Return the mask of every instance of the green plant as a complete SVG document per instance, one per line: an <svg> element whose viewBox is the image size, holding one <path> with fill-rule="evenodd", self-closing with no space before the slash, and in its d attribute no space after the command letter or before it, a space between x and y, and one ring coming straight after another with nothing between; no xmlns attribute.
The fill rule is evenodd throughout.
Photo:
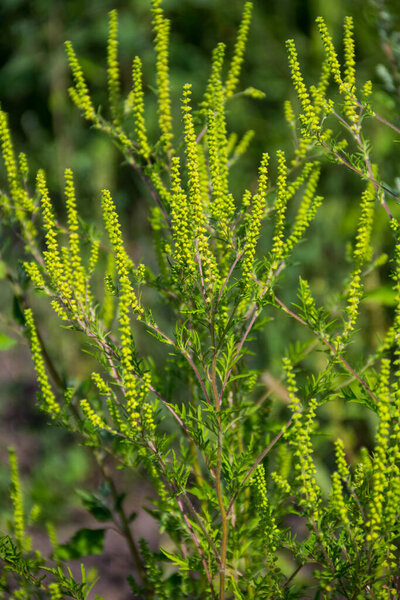
<svg viewBox="0 0 400 600"><path fill-rule="evenodd" d="M56 217L43 170L38 172L34 192L25 155L16 158L4 111L0 113L0 135L9 188L0 194L3 220L18 231L25 244L24 272L40 296L46 296L59 319L97 364L87 381L77 383L72 375L62 378L33 317L27 280L6 267L11 284L20 287L20 305L38 379L40 406L55 423L75 433L89 449L103 474L104 484L97 493L82 493L83 504L101 523L113 523L125 538L136 570L128 579L137 598L309 598L390 599L399 595L400 426L399 345L400 266L399 223L389 198L399 199L371 157L368 121L399 131L370 107L372 84L356 84L352 19L345 20L343 69L323 19L317 21L326 55L318 84L308 87L303 79L294 41L287 41L290 69L298 100L298 114L288 101L284 111L296 143L290 163L282 150L262 156L255 188L231 189L230 173L250 142L251 131L240 140L229 129L227 108L239 93L258 99L264 94L253 88L237 92L253 3L246 2L233 55L226 69L224 44L214 50L207 88L194 110L191 85L183 86L180 124L173 126L168 67L169 24L158 0L153 0L152 11L155 36L159 138L151 141L146 126L141 60L133 59L132 91L122 100L117 55L117 14L111 11L108 48L109 119L94 108L80 64L69 41L66 47L74 81L69 94L86 120L113 140L128 163L148 187L152 201L150 220L155 250L146 265L131 259L110 191L100 193L106 236L79 217L72 171L65 171L66 226ZM307 279L299 277L297 305L284 302L285 273L294 267L299 246L326 200L316 193L324 155L357 175L364 183L353 244L347 252L352 265L341 297L333 310L317 303ZM67 544L59 545L50 526L53 553L48 559L32 549L25 531L25 512L15 453L10 451L14 520L11 534L1 537L2 589L14 598L87 598L94 583L82 567L81 583L68 570L67 561L101 551L105 529L80 529ZM352 342L357 343L365 280L389 260L372 246L377 210L384 212L393 242L392 278L396 301L392 322L378 348L356 368L350 362ZM331 434L337 464L327 487L321 483L313 448L319 443L318 426L340 399L361 403L378 421L374 448L346 457L345 442ZM282 378L267 395L261 391L259 372L251 362L251 341L258 331L271 327L270 318L292 318L308 332L282 356ZM146 476L153 489L150 512L168 541L155 553L144 540L135 540L113 470L117 466ZM256 253L264 224L271 232L267 252ZM278 175L268 174L272 163Z"/></svg>

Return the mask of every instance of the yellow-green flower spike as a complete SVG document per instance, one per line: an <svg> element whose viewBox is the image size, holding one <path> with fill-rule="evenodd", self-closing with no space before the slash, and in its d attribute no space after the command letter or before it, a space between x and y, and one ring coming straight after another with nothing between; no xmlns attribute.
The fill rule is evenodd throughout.
<svg viewBox="0 0 400 600"><path fill-rule="evenodd" d="M248 130L242 137L234 148L233 147L232 157L229 161L228 166L231 166L235 162L242 156L245 154L255 134L255 130ZM227 154L229 154L229 150L227 146Z"/></svg>
<svg viewBox="0 0 400 600"><path fill-rule="evenodd" d="M148 159L150 154L150 147L148 142L147 133L144 116L144 106L142 80L142 64L139 57L135 57L133 63L132 75L133 91L133 97L132 101L133 105L133 110L135 122L135 126L136 140L139 146L140 151L146 160Z"/></svg>
<svg viewBox="0 0 400 600"><path fill-rule="evenodd" d="M291 165L294 167L296 167L303 163L305 158L307 157L308 153L313 146L315 141L315 139L306 134L302 129L300 136L296 141L295 148L295 155L293 160L292 158Z"/></svg>
<svg viewBox="0 0 400 600"><path fill-rule="evenodd" d="M106 396L111 394L111 390L109 386L107 385L103 379L97 372L93 372L91 378L94 383L101 394Z"/></svg>
<svg viewBox="0 0 400 600"><path fill-rule="evenodd" d="M72 45L70 41L66 41L65 44L66 51L75 84L75 88L72 88L73 92L71 94L72 99L76 105L83 113L86 119L92 121L96 121L96 115L89 93L82 70Z"/></svg>
<svg viewBox="0 0 400 600"><path fill-rule="evenodd" d="M286 46L288 53L288 57L292 80L302 108L303 113L300 117L303 126L311 131L318 131L320 128L319 119L311 102L310 96L308 92L301 73L298 57L294 41L291 39L286 41Z"/></svg>
<svg viewBox="0 0 400 600"><path fill-rule="evenodd" d="M284 233L285 217L288 199L287 180L287 169L284 152L281 150L277 150L278 168L278 177L277 181L278 195L275 205L276 214L274 235L273 238L272 255L274 263L277 266L283 255L284 251L284 246L283 239Z"/></svg>
<svg viewBox="0 0 400 600"><path fill-rule="evenodd" d="M108 412L115 426L116 430L124 435L128 436L131 432L131 427L129 427L124 419L121 415L120 409L116 401L115 395L111 394L106 397L106 401Z"/></svg>
<svg viewBox="0 0 400 600"><path fill-rule="evenodd" d="M14 205L12 208L9 197L5 194L1 194L1 204L6 215L9 215L13 208L16 216L24 232L24 237L29 244L32 244L36 235L36 231L31 220L31 216L34 210L34 204L20 180L18 167L15 158L13 145L9 129L7 115L0 108L0 136L1 150L7 174L11 198Z"/></svg>
<svg viewBox="0 0 400 600"><path fill-rule="evenodd" d="M116 9L109 12L109 32L107 50L107 65L108 85L109 101L114 125L118 125L120 121L121 106L120 91L120 79L118 59L118 15Z"/></svg>
<svg viewBox="0 0 400 600"><path fill-rule="evenodd" d="M288 198L291 199L296 193L299 189L304 183L313 171L314 169L318 168L318 163L307 162L303 167L300 173L293 182L287 182L287 190Z"/></svg>
<svg viewBox="0 0 400 600"><path fill-rule="evenodd" d="M220 123L214 112L210 110L208 114L207 125L207 139L209 158L209 165L211 177L212 191L213 200L210 205L211 214L217 223L221 231L225 230L229 222L231 215L228 211L229 207L226 201L228 193L226 143L224 146L225 152L221 152L221 140Z"/></svg>
<svg viewBox="0 0 400 600"><path fill-rule="evenodd" d="M215 259L208 246L206 217L204 213L199 174L199 165L196 138L192 117L190 104L191 96L191 84L185 84L183 92L183 96L182 107L184 126L185 145L187 164L190 205L190 210L193 222L193 226L196 240L198 245L198 252L201 263L204 276L204 281L207 286L213 284L218 278L217 268Z"/></svg>
<svg viewBox="0 0 400 600"><path fill-rule="evenodd" d="M338 85L340 90L344 89L343 88L343 83L339 61L338 60L336 51L334 47L333 42L326 25L324 19L321 17L317 17L316 21L321 37L324 47L325 51L332 75L335 81Z"/></svg>
<svg viewBox="0 0 400 600"><path fill-rule="evenodd" d="M164 18L163 11L161 7L162 0L152 0L153 27L155 36L155 46L157 57L156 69L157 75L158 105L159 125L161 133L161 140L163 148L167 152L171 151L171 144L173 136L172 131L172 123L169 74L169 42L170 24L168 20Z"/></svg>
<svg viewBox="0 0 400 600"><path fill-rule="evenodd" d="M158 194L161 201L164 206L168 206L170 203L170 194L165 185L163 181L157 168L154 167L146 171L155 189Z"/></svg>
<svg viewBox="0 0 400 600"><path fill-rule="evenodd" d="M15 208L17 208L19 203L19 194L18 173L17 164L16 164L13 146L9 129L7 115L0 109L0 138L3 158L6 169L12 198L14 202ZM10 205L6 208L10 211Z"/></svg>
<svg viewBox="0 0 400 600"><path fill-rule="evenodd" d="M107 232L114 249L115 255L116 268L119 278L120 287L119 308L119 327L121 338L121 363L126 402L131 426L135 428L139 415L137 408L138 405L136 380L133 374L133 354L131 342L130 313L131 308L135 313L138 320L145 314L135 294L128 275L128 270L130 265L130 261L124 247L121 233L121 229L115 207L108 190L103 190L102 199L103 215Z"/></svg>
<svg viewBox="0 0 400 600"><path fill-rule="evenodd" d="M332 503L335 510L339 516L341 523L347 527L351 526L346 505L344 500L343 489L341 480L340 476L338 472L334 472L332 476Z"/></svg>
<svg viewBox="0 0 400 600"><path fill-rule="evenodd" d="M138 319L145 314L134 292L128 276L128 272L131 265L131 261L128 256L125 249L122 237L121 228L115 206L112 200L109 190L103 190L102 195L102 201L103 215L106 229L115 252L115 258L116 268L123 291L129 296L129 302L136 315Z"/></svg>
<svg viewBox="0 0 400 600"><path fill-rule="evenodd" d="M365 191L362 196L361 206L361 210L354 252L354 260L355 264L348 288L348 293L346 313L348 318L342 336L338 336L336 341L338 349L354 330L355 324L358 317L359 307L363 292L362 273L362 268L370 259L372 255L372 249L370 244L374 215L374 207L375 191L372 183L369 183Z"/></svg>
<svg viewBox="0 0 400 600"><path fill-rule="evenodd" d="M331 75L330 63L326 57L322 64L321 69L321 73L319 82L317 87L313 86L310 87L310 92L313 100L315 113L320 117L331 109L331 105L326 97L326 93Z"/></svg>
<svg viewBox="0 0 400 600"><path fill-rule="evenodd" d="M209 109L215 109L215 94L217 86L221 84L221 76L225 53L225 44L219 43L215 49L213 50L211 64L211 71L207 86L201 106L205 116L207 116Z"/></svg>
<svg viewBox="0 0 400 600"><path fill-rule="evenodd" d="M369 80L364 83L362 90L363 99L366 100L369 98L372 93L373 89L372 84L373 83Z"/></svg>
<svg viewBox="0 0 400 600"><path fill-rule="evenodd" d="M357 131L358 116L357 111L358 107L355 101L356 82L355 63L354 29L354 25L352 17L346 16L344 24L344 53L345 57L344 70L344 80L346 88L346 96L344 104L344 111L352 126Z"/></svg>
<svg viewBox="0 0 400 600"><path fill-rule="evenodd" d="M24 548L25 536L25 513L23 503L23 497L19 471L18 460L16 455L15 448L8 448L9 461L11 476L11 490L10 495L13 506L14 530L15 537L20 548Z"/></svg>
<svg viewBox="0 0 400 600"><path fill-rule="evenodd" d="M258 189L253 199L251 209L246 218L246 241L245 252L242 265L243 280L248 283L251 279L256 248L257 243L260 233L261 222L265 212L266 204L266 195L268 179L268 173L269 155L265 153L262 158L259 170L259 176ZM245 196L242 200L245 206L249 198Z"/></svg>
<svg viewBox="0 0 400 600"><path fill-rule="evenodd" d="M60 413L60 407L51 388L45 368L42 353L42 351L37 332L35 327L32 310L27 308L24 313L27 331L30 342L31 351L38 382L42 398L41 407L54 418Z"/></svg>
<svg viewBox="0 0 400 600"><path fill-rule="evenodd" d="M303 178L304 173L311 169L311 174L308 180L295 220L292 233L286 241L285 244L285 256L289 254L294 247L302 238L305 232L314 218L319 207L322 201L322 197L318 196L315 197L315 193L318 183L320 172L319 166L315 166L311 163L308 163L299 179ZM289 185L288 189L290 195L293 188ZM297 181L293 187L297 187L299 182Z"/></svg>
<svg viewBox="0 0 400 600"><path fill-rule="evenodd" d="M57 238L57 225L45 178L44 172L40 170L37 175L37 186L38 192L41 197L41 203L44 225L46 232L45 236L47 249L43 254L47 272L49 275L52 283L60 292L64 300L70 299L71 295L71 291L65 274L64 265L60 253Z"/></svg>
<svg viewBox="0 0 400 600"><path fill-rule="evenodd" d="M147 434L151 434L155 432L156 427L154 419L154 407L149 403L145 401L146 396L147 396L151 386L151 377L150 373L146 372L143 376L143 381L142 386L140 390L139 399L141 406L141 414L142 428Z"/></svg>
<svg viewBox="0 0 400 600"><path fill-rule="evenodd" d="M356 263L364 264L370 261L372 256L372 248L370 243L374 219L375 197L375 190L373 184L369 183L366 189L362 195L361 204L361 214L358 226L356 241L354 252L354 259Z"/></svg>
<svg viewBox="0 0 400 600"><path fill-rule="evenodd" d="M284 116L286 121L292 129L295 125L295 116L292 104L288 99L284 103Z"/></svg>
<svg viewBox="0 0 400 600"><path fill-rule="evenodd" d="M86 277L81 258L80 252L79 233L78 235L79 223L76 202L76 198L72 171L69 169L65 169L65 192L67 213L69 234L69 252L70 268L75 295L76 300L81 303L85 302L86 292Z"/></svg>
<svg viewBox="0 0 400 600"><path fill-rule="evenodd" d="M18 158L19 167L19 171L21 175L22 180L26 183L28 179L29 171L29 167L27 157L25 153L21 152L20 151Z"/></svg>
<svg viewBox="0 0 400 600"><path fill-rule="evenodd" d="M93 240L91 247L91 249L88 266L88 276L90 277L93 273L97 264L99 256L99 252L100 242L99 240Z"/></svg>
<svg viewBox="0 0 400 600"><path fill-rule="evenodd" d="M217 223L221 232L226 235L227 227L232 215L232 202L228 201L230 197L229 191L228 172L228 154L227 150L228 144L225 111L225 96L224 91L220 77L220 73L216 73L212 86L211 93L212 97L211 106L207 113L207 141L209 157L209 167L211 175L211 179L213 200L210 205L211 213Z"/></svg>
<svg viewBox="0 0 400 600"><path fill-rule="evenodd" d="M367 524L369 531L367 539L376 542L383 533L385 515L386 511L385 502L385 495L387 498L388 486L388 481L392 486L393 480L393 467L395 467L396 458L391 451L389 446L390 442L390 426L392 418L391 412L390 385L389 381L390 377L390 360L385 358L381 361L381 368L378 389L378 407L379 423L376 435L376 443L374 451L373 474L373 483L369 505L369 520Z"/></svg>
<svg viewBox="0 0 400 600"><path fill-rule="evenodd" d="M291 440L290 444L294 448L294 452L296 460L295 466L296 474L296 480L299 486L300 495L299 502L316 520L320 511L319 506L321 499L321 491L316 481L316 469L312 457L311 431L314 423L317 404L316 400L312 399L309 403L307 413L303 413L302 404L298 396L298 390L292 365L289 359L285 357L283 360L283 366L285 371L290 402L290 409L292 413L293 424L290 432Z"/></svg>
<svg viewBox="0 0 400 600"><path fill-rule="evenodd" d="M25 271L35 287L39 289L44 289L46 286L44 278L36 262L24 262L23 264Z"/></svg>
<svg viewBox="0 0 400 600"><path fill-rule="evenodd" d="M202 199L203 205L206 211L209 209L210 200L209 177L209 173L208 166L206 158L206 146L200 143L197 145L198 151L198 155L199 175L201 195Z"/></svg>
<svg viewBox="0 0 400 600"><path fill-rule="evenodd" d="M239 27L236 43L226 82L226 97L229 98L234 94L239 82L239 78L244 56L251 19L253 4L252 2L246 2L244 8L241 23Z"/></svg>
<svg viewBox="0 0 400 600"><path fill-rule="evenodd" d="M186 270L192 275L195 273L196 267L194 259L194 242L189 209L189 205L186 193L182 190L180 172L180 159L175 156L172 160L171 178L172 182L171 195L171 219L173 230L173 236L175 248L174 257L179 267Z"/></svg>
<svg viewBox="0 0 400 600"><path fill-rule="evenodd" d="M288 495L291 494L291 488L287 480L280 474L276 472L272 472L271 474L271 478L279 489L284 493Z"/></svg>
<svg viewBox="0 0 400 600"><path fill-rule="evenodd" d="M335 449L336 461L339 475L343 480L348 481L350 473L348 464L346 459L343 440L338 438L335 443Z"/></svg>
<svg viewBox="0 0 400 600"><path fill-rule="evenodd" d="M110 427L106 424L102 417L101 417L95 412L86 399L82 399L80 402L80 405L85 416L93 427L93 428L97 429L101 429L105 430L112 431Z"/></svg>
<svg viewBox="0 0 400 600"><path fill-rule="evenodd" d="M276 537L278 530L275 520L272 514L268 496L264 467L261 463L257 468L252 479L251 483L257 494L258 506L260 512L261 520L260 524L264 530L264 535L266 540L267 552L273 554L276 550Z"/></svg>

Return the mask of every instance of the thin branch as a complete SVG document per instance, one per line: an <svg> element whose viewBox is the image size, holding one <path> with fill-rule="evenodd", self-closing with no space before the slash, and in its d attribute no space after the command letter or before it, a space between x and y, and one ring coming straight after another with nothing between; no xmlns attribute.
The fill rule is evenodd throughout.
<svg viewBox="0 0 400 600"><path fill-rule="evenodd" d="M265 449L261 453L253 464L247 472L239 487L234 494L231 499L227 511L228 516L231 512L234 504L239 494L246 482L247 482L258 466L279 440L286 431L292 424L292 418L290 418L279 433L275 437Z"/></svg>
<svg viewBox="0 0 400 600"><path fill-rule="evenodd" d="M358 381L374 401L378 403L378 398L369 387L367 383L351 366L344 358L341 354L339 354L335 348L323 335L318 332L314 331L305 320L288 308L280 299L275 296L274 298L277 303L284 311L295 319L300 323L310 329L331 351L334 357L339 361L340 361L347 371L351 373L354 378Z"/></svg>

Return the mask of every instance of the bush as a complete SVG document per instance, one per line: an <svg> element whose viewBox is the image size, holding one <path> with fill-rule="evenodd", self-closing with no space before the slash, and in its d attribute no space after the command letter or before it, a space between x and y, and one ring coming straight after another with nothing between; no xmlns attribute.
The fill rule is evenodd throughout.
<svg viewBox="0 0 400 600"><path fill-rule="evenodd" d="M195 103L190 83L183 86L180 123L174 123L169 75L168 45L170 25L158 0L153 1L152 11L156 56L156 91L159 135L156 141L148 133L141 59L133 59L132 90L122 99L118 64L117 13L110 12L107 68L109 101L108 116L94 107L81 65L70 42L65 45L74 81L69 94L86 121L108 136L149 191L153 249L146 247L146 264L134 259L110 190L100 192L105 236L96 223L79 216L72 170L65 170L65 225L57 216L42 169L38 171L34 188L25 154L16 156L4 111L0 113L0 136L9 189L1 193L2 221L24 241L23 269L1 262L4 273L19 292L16 316L30 344L39 387L38 402L50 422L73 433L93 456L103 477L98 490L79 493L84 506L104 527L79 529L67 544L58 544L53 525L47 526L53 550L49 557L34 548L25 526L37 516L37 507L27 519L15 450L10 449L12 530L0 540L3 598L88 598L96 581L82 566L80 579L69 570L69 561L102 552L105 532L112 524L124 537L135 567L127 575L134 598L262 598L391 599L399 595L400 425L400 260L399 225L393 200L399 200L397 192L383 180L384 167L374 162L370 135L378 126L400 131L372 109L372 82L356 83L353 19L345 18L343 67L322 17L316 19L325 53L318 84L308 86L303 78L294 40L286 42L297 105L285 101L285 115L295 148L290 158L283 150L264 155L245 182L233 172L251 142L252 130L240 137L229 129L229 109L239 95L260 99L264 93L254 88L237 91L253 4L246 1L231 61L226 64L224 43L216 45L206 89ZM349 233L340 294L331 297L328 284L318 301L304 272L309 241L325 227L334 227L328 201L316 192L326 157L362 181L357 220ZM145 505L163 535L161 546L154 548L143 538L137 540L130 525L136 516L124 507L125 492L140 474L152 490ZM89 377L68 373L53 341L55 324L45 336L31 306L45 305L63 326L56 337L67 336L89 357L83 365ZM372 282L384 275L390 263L393 291L378 286L375 295L389 294L394 308L379 343L365 318ZM334 413L344 408L351 419L353 403L361 405L362 422L370 418L376 431L373 447L361 447L350 438L353 423L339 435ZM271 369L265 370L265 356L257 357L257 343L275 337L269 344ZM328 255L323 274L328 281L335 264ZM123 482L116 469L126 471Z"/></svg>

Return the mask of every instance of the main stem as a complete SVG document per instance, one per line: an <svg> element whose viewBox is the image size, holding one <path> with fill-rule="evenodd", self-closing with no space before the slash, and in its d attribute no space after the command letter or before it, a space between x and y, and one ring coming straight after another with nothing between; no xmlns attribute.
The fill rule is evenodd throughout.
<svg viewBox="0 0 400 600"><path fill-rule="evenodd" d="M229 524L223 498L223 494L221 480L223 438L222 423L220 415L218 414L218 437L217 460L215 482L216 480L216 492L221 515L222 527L222 532L220 560L220 579L219 600L224 600L225 596L225 574L228 536L229 530ZM216 353L214 327L212 322L211 327L211 336L213 348L212 371L211 381L216 411L220 413L222 397L219 396L217 387L216 376Z"/></svg>

